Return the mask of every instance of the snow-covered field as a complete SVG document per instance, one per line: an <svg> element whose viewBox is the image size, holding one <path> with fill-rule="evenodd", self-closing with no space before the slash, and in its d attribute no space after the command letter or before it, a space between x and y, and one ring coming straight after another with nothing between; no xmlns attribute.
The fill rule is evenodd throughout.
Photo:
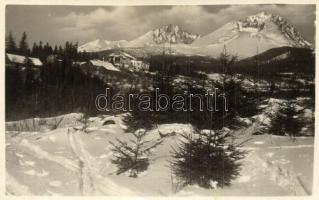
<svg viewBox="0 0 319 200"><path fill-rule="evenodd" d="M196 185L190 186L177 190L177 182L171 173L168 162L171 157L171 147L177 144L182 133L191 131L192 127L188 124L163 124L148 132L147 139L156 139L160 138L158 130L163 134L169 134L164 140L153 152L148 170L142 173L136 178L132 178L125 174L116 175L116 166L110 163L113 155L109 141L113 141L117 138L123 140L129 140L133 135L125 132L126 126L122 120L124 115L110 116L105 115L98 117L90 118L88 134L70 127L78 127L77 119L81 115L75 113L58 117L63 120L58 124L57 129L48 128L49 124L56 124L57 118L26 120L22 123L34 124L29 126L28 132L24 132L22 128L17 131L13 130L23 122L7 122L6 141L6 194L11 195L104 195L117 196L121 195L146 196L176 196L247 195L259 195L263 196L284 195L311 195L312 185L314 137L299 137L294 140L286 136L260 135L251 135L260 125L260 121L257 120L234 132L239 141L251 138L242 148L248 151L241 168L240 175L229 187L211 189L204 189ZM102 125L106 121L113 122L106 125ZM29 127L36 127L35 131Z"/></svg>

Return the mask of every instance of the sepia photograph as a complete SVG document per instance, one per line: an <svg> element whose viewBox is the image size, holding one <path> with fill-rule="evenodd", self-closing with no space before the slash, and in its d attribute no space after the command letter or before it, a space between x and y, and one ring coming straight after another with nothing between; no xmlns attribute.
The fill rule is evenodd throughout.
<svg viewBox="0 0 319 200"><path fill-rule="evenodd" d="M130 5L90 5L9 4L5 5L3 37L5 44L3 65L4 79L4 154L5 196L37 196L172 197L265 197L313 196L315 187L315 139L316 13L316 4L222 4L176 5L172 4Z"/></svg>

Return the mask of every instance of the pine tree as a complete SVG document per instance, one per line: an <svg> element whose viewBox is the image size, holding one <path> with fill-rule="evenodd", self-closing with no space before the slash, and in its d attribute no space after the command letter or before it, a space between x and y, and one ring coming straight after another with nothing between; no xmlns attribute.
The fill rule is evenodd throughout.
<svg viewBox="0 0 319 200"><path fill-rule="evenodd" d="M238 60L237 56L234 56L228 53L227 54L226 46L224 46L224 49L219 58L221 64L223 69L223 74L224 74L222 82L216 84L217 88L221 89L227 98L228 102L228 112L224 114L230 118L238 116L242 117L246 117L251 116L256 114L258 110L257 107L257 99L252 95L247 92L243 89L241 81L235 81L234 78L235 73L232 68Z"/></svg>
<svg viewBox="0 0 319 200"><path fill-rule="evenodd" d="M300 135L301 128L304 126L304 122L300 120L297 116L302 112L297 110L296 111L295 105L293 102L289 102L281 108L280 109L276 114L274 118L272 119L269 131L271 134L280 135L285 136L283 135L288 135L292 137L295 137Z"/></svg>
<svg viewBox="0 0 319 200"><path fill-rule="evenodd" d="M112 161L112 163L116 164L118 168L117 174L121 174L125 172L129 171L129 176L136 178L140 172L146 171L149 165L149 160L148 156L151 155L151 151L163 142L161 139L155 141L151 140L144 140L147 133L145 129L140 129L132 133L135 139L130 139L129 142L123 141L116 139L118 143L116 144L109 142L113 146L112 150L114 153L114 157L115 157Z"/></svg>
<svg viewBox="0 0 319 200"><path fill-rule="evenodd" d="M64 51L61 45L60 47L59 45L58 50L58 55L61 56L62 56Z"/></svg>
<svg viewBox="0 0 319 200"><path fill-rule="evenodd" d="M6 43L5 45L7 46L5 46L7 54L8 53L17 53L17 47L15 41L11 32L10 31L6 39Z"/></svg>
<svg viewBox="0 0 319 200"><path fill-rule="evenodd" d="M224 83L227 80L228 76L232 79L234 74L232 68L231 68L235 63L238 60L237 56L232 55L228 53L225 44L224 46L223 51L220 55L219 60L222 66L222 70L224 75Z"/></svg>
<svg viewBox="0 0 319 200"><path fill-rule="evenodd" d="M26 68L26 74L25 85L24 83L25 87L25 91L24 89L25 94L31 94L31 93L34 88L34 72L32 68L33 63L32 62L27 56L24 61L24 65Z"/></svg>
<svg viewBox="0 0 319 200"><path fill-rule="evenodd" d="M55 45L53 50L53 54L56 55L58 54L58 49L57 45Z"/></svg>
<svg viewBox="0 0 319 200"><path fill-rule="evenodd" d="M239 161L244 157L246 151L239 150L238 147L242 145L231 142L230 133L222 129L215 131L211 130L207 132L196 130L190 134L184 134L181 139L177 148L173 148L172 157L173 157L170 163L171 170L182 186L192 185L197 184L202 187L207 188L213 188L227 186L231 185L231 181L239 175L240 165Z"/></svg>
<svg viewBox="0 0 319 200"><path fill-rule="evenodd" d="M19 52L20 54L25 56L29 56L30 51L28 45L27 40L27 36L26 32L23 32L22 37L19 44Z"/></svg>
<svg viewBox="0 0 319 200"><path fill-rule="evenodd" d="M39 57L39 49L38 45L34 42L32 47L31 54L31 55L35 57Z"/></svg>

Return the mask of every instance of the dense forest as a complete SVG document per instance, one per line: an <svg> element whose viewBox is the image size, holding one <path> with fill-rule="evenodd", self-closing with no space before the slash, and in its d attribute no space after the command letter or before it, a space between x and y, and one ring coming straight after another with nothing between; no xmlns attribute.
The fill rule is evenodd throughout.
<svg viewBox="0 0 319 200"><path fill-rule="evenodd" d="M18 45L17 44L11 32L10 33L6 36L5 49L6 53L9 53L38 58L44 63L53 62L54 60L52 56L56 59L72 60L81 61L87 61L94 58L98 58L96 53L80 52L77 51L78 43L66 42L64 46L58 45L51 46L48 42L44 44L41 40L37 44L35 41L30 49L27 40L27 36L26 32L23 33Z"/></svg>
<svg viewBox="0 0 319 200"><path fill-rule="evenodd" d="M25 59L25 70L18 66L14 67L6 67L5 73L6 77L6 94L6 120L10 120L41 116L48 116L77 111L89 112L88 110L93 111L91 103L95 95L105 90L106 84L96 77L86 76L73 62L89 60L97 56L92 53L81 53L77 52L77 45L67 41L64 46L54 47L47 43L43 46L42 42L34 43L32 49L29 48L27 40L27 34L24 32L18 45L10 32L6 38L6 53L10 53L14 54L39 58L43 64L40 68L33 68L29 60Z"/></svg>

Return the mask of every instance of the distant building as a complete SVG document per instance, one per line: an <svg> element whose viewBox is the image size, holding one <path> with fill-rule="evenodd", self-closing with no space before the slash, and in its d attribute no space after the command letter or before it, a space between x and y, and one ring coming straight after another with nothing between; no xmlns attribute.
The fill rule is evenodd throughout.
<svg viewBox="0 0 319 200"><path fill-rule="evenodd" d="M126 69L130 71L147 71L149 67L149 65L148 64L144 62L139 60L133 56L127 53L123 52L114 52L116 53L112 53L102 60L106 60L111 63L115 66Z"/></svg>
<svg viewBox="0 0 319 200"><path fill-rule="evenodd" d="M38 58L28 57L23 56L14 54L6 53L6 57L5 66L9 68L5 70L17 70L20 78L21 78L22 82L25 82L27 78L27 73L25 73L26 69L26 59L29 59L29 63L31 66L31 70L34 72L33 77L34 80L40 80L40 67L44 66L43 65L41 61Z"/></svg>
<svg viewBox="0 0 319 200"><path fill-rule="evenodd" d="M109 71L115 71L119 72L120 70L113 65L112 63L104 61L98 60L90 60L89 63L91 65L99 67L103 67L105 69Z"/></svg>
<svg viewBox="0 0 319 200"><path fill-rule="evenodd" d="M127 73L122 73L120 69L109 62L100 60L89 60L91 61L83 62L79 62L75 63L82 71L85 74L91 77L96 77L98 78L105 83L111 86L118 85L116 84L121 84L120 80L124 80L127 75L125 74Z"/></svg>
<svg viewBox="0 0 319 200"><path fill-rule="evenodd" d="M83 62L75 62L74 64L78 65L83 71L84 72L93 75L98 75L107 74L118 75L120 71L117 67L115 67L112 63L100 60L89 60L91 61Z"/></svg>
<svg viewBox="0 0 319 200"><path fill-rule="evenodd" d="M144 71L144 72L149 70L149 64L142 61L136 60L132 60L131 63L133 71Z"/></svg>
<svg viewBox="0 0 319 200"><path fill-rule="evenodd" d="M137 60L136 58L124 52L114 52L116 53L111 53L111 54L107 56L107 61L111 62L113 65L118 66L130 65L132 59L133 60Z"/></svg>
<svg viewBox="0 0 319 200"><path fill-rule="evenodd" d="M19 55L6 53L6 66L13 66L17 67L22 66L20 67L25 67L25 63L27 58L30 60L33 67L39 67L43 66L43 63L39 60L41 59L31 57L27 57Z"/></svg>

